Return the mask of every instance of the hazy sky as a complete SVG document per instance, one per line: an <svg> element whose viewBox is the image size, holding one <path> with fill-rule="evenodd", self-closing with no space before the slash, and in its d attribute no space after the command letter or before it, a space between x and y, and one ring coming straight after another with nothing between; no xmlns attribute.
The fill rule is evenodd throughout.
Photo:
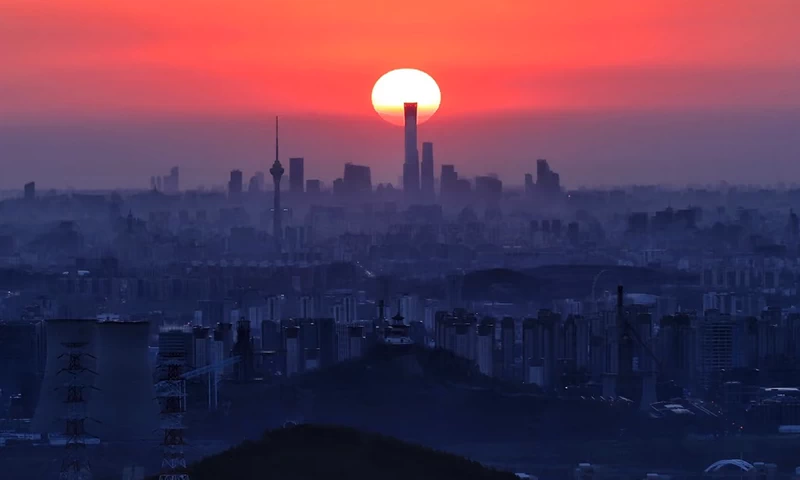
<svg viewBox="0 0 800 480"><path fill-rule="evenodd" d="M548 157L567 183L733 181L773 182L788 175L800 178L800 140L794 132L800 115L800 0L634 0L578 1L524 0L462 1L420 0L139 0L0 0L0 188L16 187L32 178L49 186L146 186L149 177L179 163L187 183L223 183L229 169L266 169L272 147L270 115L287 115L286 154L307 156L307 172L330 179L346 160L372 165L375 179L395 181L401 169L402 130L382 122L369 105L372 85L386 70L403 67L423 68L439 82L443 106L419 135L436 143L436 163L455 163L466 175L495 171L509 183L518 183L537 157ZM668 160L688 168L662 175L652 171ZM689 167L703 163L693 175Z"/></svg>

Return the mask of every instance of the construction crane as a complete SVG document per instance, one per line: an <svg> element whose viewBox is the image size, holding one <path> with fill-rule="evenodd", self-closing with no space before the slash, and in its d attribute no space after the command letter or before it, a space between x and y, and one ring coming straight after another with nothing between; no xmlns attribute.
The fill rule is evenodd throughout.
<svg viewBox="0 0 800 480"><path fill-rule="evenodd" d="M208 375L208 407L209 411L215 411L218 407L218 397L219 383L225 368L236 364L243 359L239 356L233 356L213 364L207 365L194 370L189 371L181 375L182 380L187 380L199 377L203 375Z"/></svg>

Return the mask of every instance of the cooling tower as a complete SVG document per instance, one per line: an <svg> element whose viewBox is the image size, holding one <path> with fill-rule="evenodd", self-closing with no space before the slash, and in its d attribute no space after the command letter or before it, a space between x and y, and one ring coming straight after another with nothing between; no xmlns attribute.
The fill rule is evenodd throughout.
<svg viewBox="0 0 800 480"><path fill-rule="evenodd" d="M92 426L92 433L104 441L129 441L153 439L158 435L159 419L159 409L154 390L154 381L150 365L148 344L149 326L147 322L104 322L97 325L97 374L95 384L97 388L89 403L89 417L99 422Z"/></svg>
<svg viewBox="0 0 800 480"><path fill-rule="evenodd" d="M96 363L93 357L95 350L96 320L53 319L45 322L46 338L46 365L39 400L31 425L32 431L38 433L63 433L65 428L66 404L67 392L65 387L70 381L72 376L64 371L69 363L69 351L79 350L86 355L81 356L81 365L88 370L77 376L75 384L90 386L94 384L96 375L91 371L96 371ZM84 398L88 400L93 393L91 388L84 388ZM68 348L64 343L83 344L82 346L73 345L74 348ZM90 424L86 430L92 429Z"/></svg>

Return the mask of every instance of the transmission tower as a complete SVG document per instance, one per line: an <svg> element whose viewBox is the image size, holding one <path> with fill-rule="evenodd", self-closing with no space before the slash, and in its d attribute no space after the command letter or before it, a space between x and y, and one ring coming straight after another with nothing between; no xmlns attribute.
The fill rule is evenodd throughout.
<svg viewBox="0 0 800 480"><path fill-rule="evenodd" d="M163 453L161 469L159 480L189 480L188 471L183 449L185 444L183 418L186 408L186 396L185 381L182 376L185 365L185 355L181 353L165 353L160 355L160 381L155 385L161 409L161 428L163 432Z"/></svg>
<svg viewBox="0 0 800 480"><path fill-rule="evenodd" d="M65 434L65 455L62 461L59 478L63 480L92 480L92 474L91 467L86 454L86 438L91 436L86 432L85 425L88 419L84 391L93 387L84 383L86 374L97 374L83 364L83 357L95 358L83 350L88 343L84 342L63 342L67 352L58 357L67 359L67 366L57 373L67 376L66 382L63 388L66 392Z"/></svg>

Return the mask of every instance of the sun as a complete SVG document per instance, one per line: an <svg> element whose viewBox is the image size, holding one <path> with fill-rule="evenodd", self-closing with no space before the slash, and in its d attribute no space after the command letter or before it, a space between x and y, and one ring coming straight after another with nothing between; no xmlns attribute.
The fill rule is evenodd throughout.
<svg viewBox="0 0 800 480"><path fill-rule="evenodd" d="M390 71L378 79L372 90L372 103L375 110L382 118L390 123L402 126L404 122L403 103L414 102L418 103L418 124L425 123L438 109L441 102L441 92L436 82L429 74L417 69L404 68Z"/></svg>

